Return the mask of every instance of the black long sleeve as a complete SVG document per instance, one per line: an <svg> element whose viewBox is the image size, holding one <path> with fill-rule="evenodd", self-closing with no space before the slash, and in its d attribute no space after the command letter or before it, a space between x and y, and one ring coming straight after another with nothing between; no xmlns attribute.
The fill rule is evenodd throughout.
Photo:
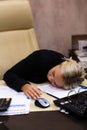
<svg viewBox="0 0 87 130"><path fill-rule="evenodd" d="M53 67L59 64L64 61L64 55L63 55L60 53L50 50L38 50L34 52L24 59L20 61L20 62L15 65L5 73L3 78L9 87L10 87L18 91L21 91L21 87L25 84L30 82L38 83L42 83L48 81L47 76L48 71Z"/></svg>

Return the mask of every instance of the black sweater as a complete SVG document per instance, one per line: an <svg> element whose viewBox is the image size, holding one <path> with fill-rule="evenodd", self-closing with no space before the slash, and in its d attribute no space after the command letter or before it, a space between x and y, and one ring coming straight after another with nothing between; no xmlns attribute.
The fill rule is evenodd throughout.
<svg viewBox="0 0 87 130"><path fill-rule="evenodd" d="M47 76L48 71L53 67L63 62L64 60L64 55L63 55L60 53L50 50L38 50L34 52L24 59L20 61L20 62L15 65L5 73L3 78L9 87L10 87L18 91L21 91L21 86L22 86L27 83L29 83L29 81L35 83L41 83L46 82L48 81Z"/></svg>

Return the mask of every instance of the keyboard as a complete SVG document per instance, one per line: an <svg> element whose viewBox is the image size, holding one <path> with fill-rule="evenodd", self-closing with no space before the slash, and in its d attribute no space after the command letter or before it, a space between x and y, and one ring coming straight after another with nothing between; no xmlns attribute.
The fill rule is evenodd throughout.
<svg viewBox="0 0 87 130"><path fill-rule="evenodd" d="M65 98L54 100L54 104L59 107L63 109L64 109L70 113L68 114L70 114L83 118L87 117L87 91L85 91L78 94L75 94L71 96Z"/></svg>
<svg viewBox="0 0 87 130"><path fill-rule="evenodd" d="M0 113L2 111L6 111L9 107L11 102L11 98L0 98Z"/></svg>

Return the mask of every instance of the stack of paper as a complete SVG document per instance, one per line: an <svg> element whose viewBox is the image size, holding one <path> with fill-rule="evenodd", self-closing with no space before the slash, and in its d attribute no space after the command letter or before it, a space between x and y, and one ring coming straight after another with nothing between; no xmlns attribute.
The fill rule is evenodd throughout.
<svg viewBox="0 0 87 130"><path fill-rule="evenodd" d="M44 92L45 92L57 98L61 98L66 97L69 95L67 94L72 95L79 92L86 91L87 90L87 86L86 88L84 87L78 86L74 89L72 91L70 90L66 90L59 88L54 87L50 84L45 84L47 85L39 85L38 88ZM71 91L71 92L70 93L70 91Z"/></svg>
<svg viewBox="0 0 87 130"><path fill-rule="evenodd" d="M16 92L16 91L12 89L7 86L0 86L0 98L11 97L12 98L10 106L7 111L3 112L0 112L0 115L11 115L24 114L28 114L30 110L30 104L31 100L26 97L23 92Z"/></svg>

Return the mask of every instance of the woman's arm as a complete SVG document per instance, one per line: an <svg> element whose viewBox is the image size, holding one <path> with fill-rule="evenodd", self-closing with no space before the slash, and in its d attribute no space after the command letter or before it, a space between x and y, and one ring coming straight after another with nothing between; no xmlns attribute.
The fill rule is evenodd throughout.
<svg viewBox="0 0 87 130"><path fill-rule="evenodd" d="M19 92L19 91L23 91L26 96L29 97L34 98L35 99L40 97L41 93L41 92L36 86L32 85L27 81L18 77L19 76L15 74L15 73L7 71L5 74L3 79L5 80L7 85L15 90Z"/></svg>

